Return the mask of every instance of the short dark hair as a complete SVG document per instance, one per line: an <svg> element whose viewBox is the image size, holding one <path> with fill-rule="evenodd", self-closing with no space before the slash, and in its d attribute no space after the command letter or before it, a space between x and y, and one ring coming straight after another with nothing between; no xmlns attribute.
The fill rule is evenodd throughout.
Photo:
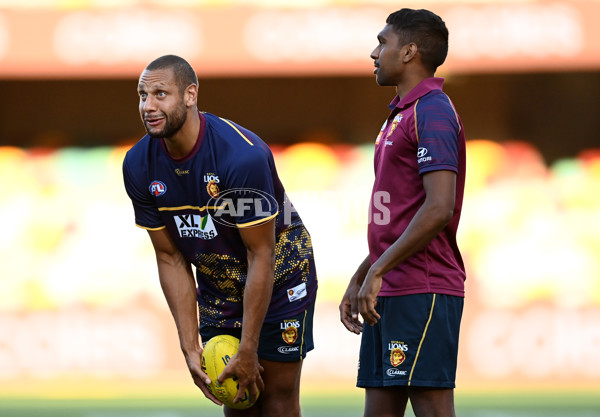
<svg viewBox="0 0 600 417"><path fill-rule="evenodd" d="M421 55L421 61L426 68L435 72L438 67L444 63L448 52L448 30L444 22L439 16L428 10L422 9L415 10L407 8L404 8L390 14L386 20L400 36L401 41L405 44L410 43L415 43Z"/></svg>
<svg viewBox="0 0 600 417"><path fill-rule="evenodd" d="M182 91L190 85L193 84L198 85L198 80L197 75L192 66L184 59L175 55L164 55L151 62L145 69L150 71L154 70L172 69L175 77L176 82L179 87L180 91Z"/></svg>

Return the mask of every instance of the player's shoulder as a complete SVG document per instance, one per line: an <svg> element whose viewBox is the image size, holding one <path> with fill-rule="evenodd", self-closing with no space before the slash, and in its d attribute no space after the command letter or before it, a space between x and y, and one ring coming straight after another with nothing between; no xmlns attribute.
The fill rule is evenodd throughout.
<svg viewBox="0 0 600 417"><path fill-rule="evenodd" d="M208 128L213 134L217 134L223 140L234 145L247 146L254 146L262 142L258 135L236 122L229 119L212 114L203 112Z"/></svg>
<svg viewBox="0 0 600 417"><path fill-rule="evenodd" d="M147 135L145 135L127 151L125 156L124 163L129 164L138 162L146 158L150 149L152 143L151 138Z"/></svg>
<svg viewBox="0 0 600 417"><path fill-rule="evenodd" d="M426 120L436 119L443 120L447 119L452 120L458 120L458 115L451 100L447 94L439 89L431 90L431 91L419 99L416 105L414 114L417 119Z"/></svg>
<svg viewBox="0 0 600 417"><path fill-rule="evenodd" d="M212 143L221 148L228 148L226 152L239 162L245 159L252 160L258 158L262 159L270 153L268 146L257 134L241 125L231 120L208 113L203 113L206 119L207 127L211 134L217 136L217 140Z"/></svg>
<svg viewBox="0 0 600 417"><path fill-rule="evenodd" d="M420 98L417 104L417 109L421 108L433 106L445 108L448 107L452 107L452 105L449 96L445 92L440 89L433 89L426 94Z"/></svg>

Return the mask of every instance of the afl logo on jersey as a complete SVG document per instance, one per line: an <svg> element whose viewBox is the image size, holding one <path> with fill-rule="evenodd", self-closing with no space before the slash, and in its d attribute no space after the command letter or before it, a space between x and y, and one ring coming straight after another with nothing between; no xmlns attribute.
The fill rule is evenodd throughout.
<svg viewBox="0 0 600 417"><path fill-rule="evenodd" d="M156 197L162 196L166 193L167 189L166 185L161 181L154 180L150 185L149 188L150 193Z"/></svg>

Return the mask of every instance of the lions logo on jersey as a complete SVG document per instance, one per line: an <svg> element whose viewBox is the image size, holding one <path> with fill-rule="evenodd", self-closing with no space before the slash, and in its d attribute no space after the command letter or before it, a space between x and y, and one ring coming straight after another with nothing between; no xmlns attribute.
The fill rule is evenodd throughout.
<svg viewBox="0 0 600 417"><path fill-rule="evenodd" d="M403 118L403 115L401 114L397 114L393 120L392 124L389 131L387 135L387 137L390 137L397 127Z"/></svg>
<svg viewBox="0 0 600 417"><path fill-rule="evenodd" d="M214 198L218 197L219 193L219 188L215 180L212 180L208 182L207 187L207 191L210 196L210 197Z"/></svg>

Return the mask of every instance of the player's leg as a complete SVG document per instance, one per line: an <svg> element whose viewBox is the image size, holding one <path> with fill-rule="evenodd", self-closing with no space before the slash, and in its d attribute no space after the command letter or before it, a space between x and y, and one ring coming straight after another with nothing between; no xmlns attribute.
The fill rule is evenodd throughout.
<svg viewBox="0 0 600 417"><path fill-rule="evenodd" d="M279 362L260 359L260 362L264 369L262 376L265 386L264 390L262 390L256 404L249 409L241 410L223 406L225 417L276 417L280 416L293 417L300 417L300 379L302 364L302 360L294 362Z"/></svg>
<svg viewBox="0 0 600 417"><path fill-rule="evenodd" d="M257 406L261 411L260 417L300 417L300 379L303 360L306 356L307 352L313 349L313 326L314 300L305 311L291 314L287 318L272 322L264 323L261 331L258 354L260 362L264 369L262 376L265 386L260 395Z"/></svg>
<svg viewBox="0 0 600 417"><path fill-rule="evenodd" d="M364 417L402 417L404 416L408 399L408 394L407 387L384 387L382 388L366 388L365 403Z"/></svg>
<svg viewBox="0 0 600 417"><path fill-rule="evenodd" d="M411 368L410 377L409 398L416 417L455 417L454 400L454 391L457 363L459 331L463 307L463 299L459 297L437 294L426 295L426 297L432 296L431 303L428 309L428 319L423 331L423 335L419 345L418 353Z"/></svg>
<svg viewBox="0 0 600 417"><path fill-rule="evenodd" d="M265 383L265 388L261 394L261 400L260 404L261 412L261 417L277 417L281 416L292 417L301 417L300 404L300 377L303 360L292 362L278 362L266 360L261 360L261 364L264 368L263 379Z"/></svg>
<svg viewBox="0 0 600 417"><path fill-rule="evenodd" d="M454 406L454 389L445 389L422 387L412 387L408 390L412 408L416 417L456 417Z"/></svg>
<svg viewBox="0 0 600 417"><path fill-rule="evenodd" d="M262 416L260 406L261 399L259 398L257 402L251 407L247 409L234 409L224 405L223 406L224 417L258 417Z"/></svg>

